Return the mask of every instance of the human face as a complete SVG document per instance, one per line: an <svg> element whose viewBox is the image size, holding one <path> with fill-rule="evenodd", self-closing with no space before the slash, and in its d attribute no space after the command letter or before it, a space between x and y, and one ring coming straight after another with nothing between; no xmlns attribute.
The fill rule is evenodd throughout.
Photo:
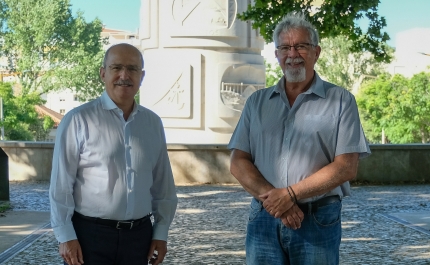
<svg viewBox="0 0 430 265"><path fill-rule="evenodd" d="M304 49L297 50L293 47L291 47L289 51L284 54L279 50L275 50L275 54L282 69L287 82L293 83L304 82L308 83L313 78L314 72L314 66L320 54L321 48L318 46L306 45L312 41L310 41L308 32L304 29L292 29L287 32L282 32L279 36L279 41L278 46L288 45L292 46L302 44L306 44Z"/></svg>
<svg viewBox="0 0 430 265"><path fill-rule="evenodd" d="M105 62L105 67L100 68L100 76L105 85L106 91L111 99L121 108L128 108L133 106L134 98L138 91L144 76L144 70L142 70L142 64L140 52L134 47L130 45L123 45L119 44L111 48Z"/></svg>

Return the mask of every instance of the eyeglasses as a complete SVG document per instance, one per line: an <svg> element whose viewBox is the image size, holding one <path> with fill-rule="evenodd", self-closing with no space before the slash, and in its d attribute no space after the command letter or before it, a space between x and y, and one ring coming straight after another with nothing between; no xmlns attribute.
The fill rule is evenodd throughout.
<svg viewBox="0 0 430 265"><path fill-rule="evenodd" d="M317 46L310 43L298 43L300 44L292 45L281 45L276 47L278 51L281 55L287 55L289 51L290 51L292 47L299 53L303 54L308 52L308 47L310 46L312 47Z"/></svg>
<svg viewBox="0 0 430 265"><path fill-rule="evenodd" d="M119 73L124 70L131 74L136 74L140 71L142 71L143 70L134 65L125 65L117 64L113 64L109 66L109 69L115 73Z"/></svg>

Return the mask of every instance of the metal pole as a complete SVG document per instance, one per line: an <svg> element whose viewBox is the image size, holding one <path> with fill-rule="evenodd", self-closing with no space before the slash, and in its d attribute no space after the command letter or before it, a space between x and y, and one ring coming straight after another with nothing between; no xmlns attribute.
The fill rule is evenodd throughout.
<svg viewBox="0 0 430 265"><path fill-rule="evenodd" d="M1 96L0 99L0 121L3 122L3 100ZM6 139L4 137L4 128L2 124L0 131L1 130L0 140L4 141L2 140Z"/></svg>

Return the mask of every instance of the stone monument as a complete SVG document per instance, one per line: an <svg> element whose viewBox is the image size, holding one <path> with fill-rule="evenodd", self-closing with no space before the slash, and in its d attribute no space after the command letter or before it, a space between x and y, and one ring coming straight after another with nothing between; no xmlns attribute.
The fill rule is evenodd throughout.
<svg viewBox="0 0 430 265"><path fill-rule="evenodd" d="M144 56L146 74L140 92L140 104L152 110L162 118L168 144L227 144L239 119L247 97L255 91L265 87L265 73L264 58L260 55L264 45L264 40L259 34L258 30L252 29L251 24L237 19L237 14L246 10L248 5L254 2L250 0L142 0L140 15L141 22L139 34L141 42L140 46Z"/></svg>

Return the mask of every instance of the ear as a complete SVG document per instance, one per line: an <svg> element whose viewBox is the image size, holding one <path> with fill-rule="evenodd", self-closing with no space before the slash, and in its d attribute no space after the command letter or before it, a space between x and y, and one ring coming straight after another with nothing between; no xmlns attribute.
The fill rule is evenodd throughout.
<svg viewBox="0 0 430 265"><path fill-rule="evenodd" d="M142 74L140 82L141 84L143 80L145 75L145 70L142 70Z"/></svg>
<svg viewBox="0 0 430 265"><path fill-rule="evenodd" d="M315 64L319 58L321 52L321 48L319 45L315 47L315 54L316 52L315 57Z"/></svg>
<svg viewBox="0 0 430 265"><path fill-rule="evenodd" d="M100 67L99 72L100 79L104 82L103 83L105 82L105 71L106 71L104 67Z"/></svg>

